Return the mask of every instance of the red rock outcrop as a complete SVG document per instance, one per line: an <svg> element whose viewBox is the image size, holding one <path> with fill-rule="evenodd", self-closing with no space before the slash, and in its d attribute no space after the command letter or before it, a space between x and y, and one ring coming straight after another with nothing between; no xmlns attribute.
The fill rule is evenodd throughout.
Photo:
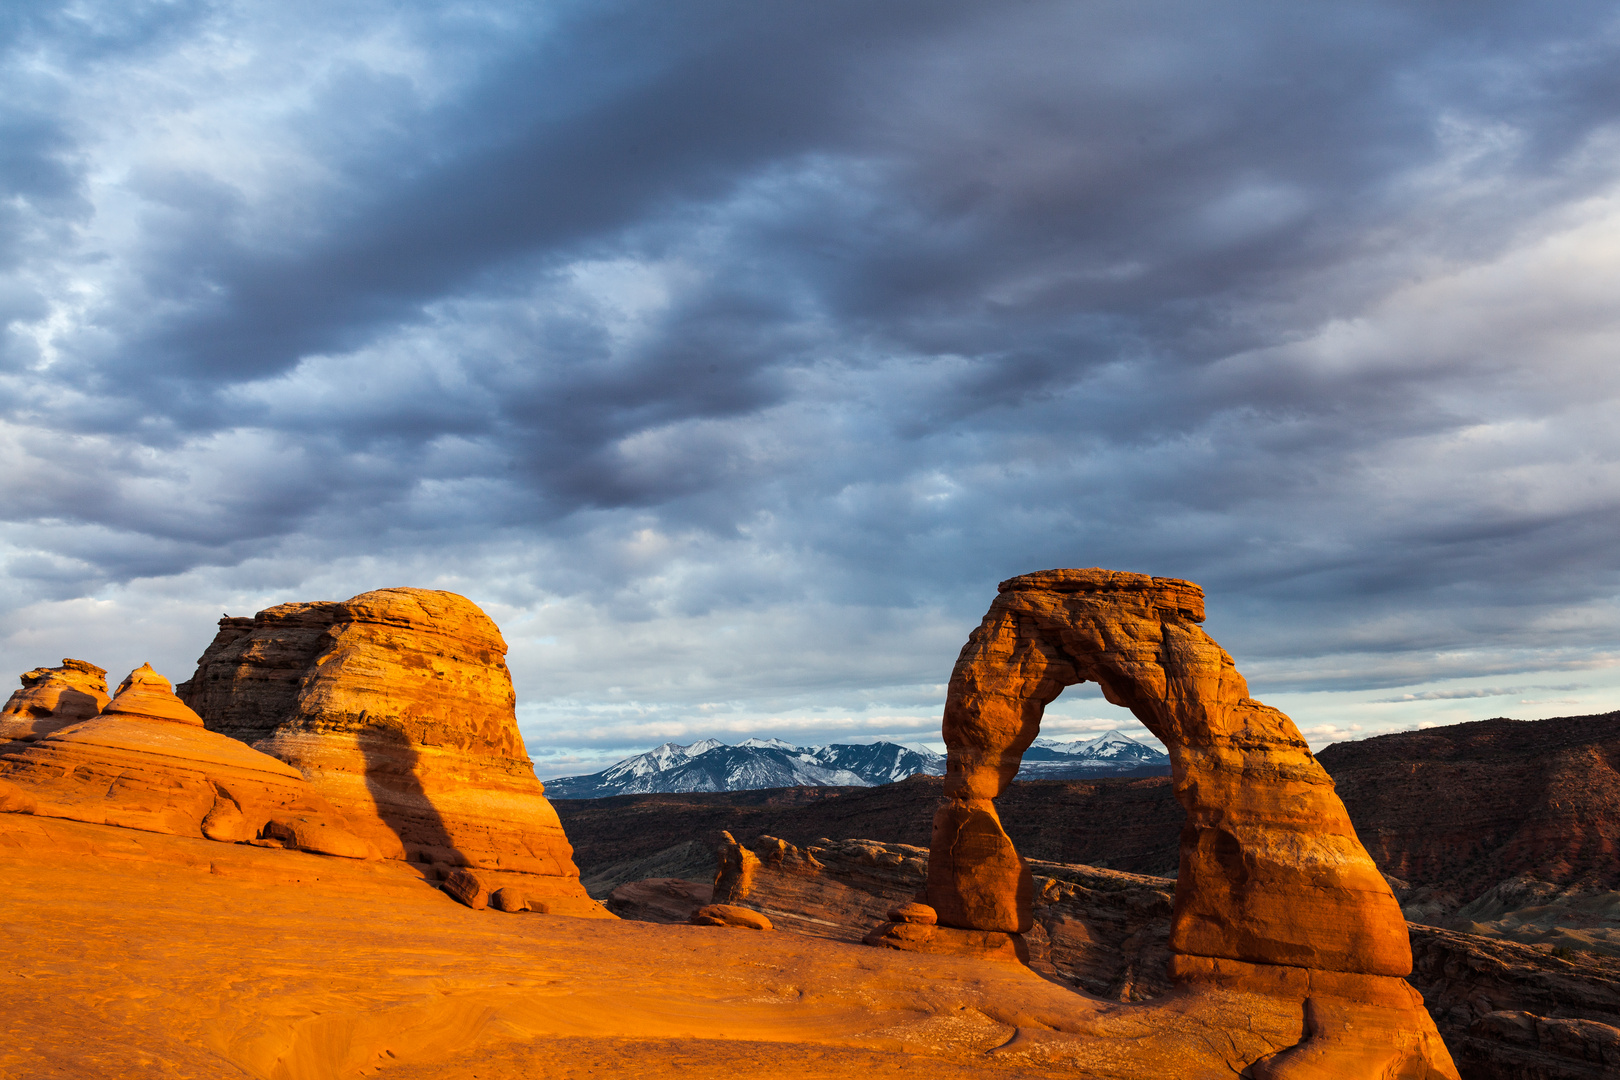
<svg viewBox="0 0 1620 1080"><path fill-rule="evenodd" d="M45 735L16 752L0 756L0 781L8 782L31 798L35 815L229 842L254 842L352 858L377 858L377 852L349 830L341 815L292 768L237 741L206 730L200 718L173 695L169 682L147 665L129 674L110 703L94 717Z"/></svg>
<svg viewBox="0 0 1620 1080"><path fill-rule="evenodd" d="M475 604L453 593L410 588L372 591L342 602L284 603L249 618L222 618L218 634L200 660L195 676L178 690L212 730L227 734L294 766L387 857L435 864L442 875L462 867L477 878L486 897L505 884L518 884L526 896L569 914L608 916L580 887L570 846L534 772L515 721L515 697L504 659L506 645L497 627Z"/></svg>
<svg viewBox="0 0 1620 1080"><path fill-rule="evenodd" d="M0 712L0 749L16 749L8 744L29 742L67 726L95 716L109 701L105 670L81 660L65 658L60 667L35 669L21 674L22 687L13 693Z"/></svg>
<svg viewBox="0 0 1620 1080"><path fill-rule="evenodd" d="M1094 569L1047 571L1009 579L962 651L951 675L943 723L948 759L944 802L935 814L927 895L942 928L1016 936L1031 929L1034 888L1030 871L1001 826L994 800L1006 789L1039 730L1044 708L1068 685L1094 680L1110 702L1129 708L1170 750L1175 792L1186 810L1170 943L1172 977L1195 988L1240 990L1305 1002L1303 1042L1252 1066L1256 1076L1455 1076L1454 1067L1417 995L1402 978L1412 970L1405 923L1393 893L1360 843L1329 778L1287 716L1252 699L1230 656L1196 625L1204 619L1203 591L1190 582ZM887 935L901 948L909 924L890 923Z"/></svg>
<svg viewBox="0 0 1620 1080"><path fill-rule="evenodd" d="M1413 732L1396 733L1328 746L1320 756L1378 866L1416 888L1450 894L1449 903L1436 895L1436 915L1444 917L1503 883L1524 876L1569 891L1620 890L1620 712L1524 722L1501 718Z"/></svg>

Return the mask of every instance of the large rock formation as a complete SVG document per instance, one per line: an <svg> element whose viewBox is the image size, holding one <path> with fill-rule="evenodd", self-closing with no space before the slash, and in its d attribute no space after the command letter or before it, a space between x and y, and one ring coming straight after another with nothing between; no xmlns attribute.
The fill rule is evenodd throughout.
<svg viewBox="0 0 1620 1080"><path fill-rule="evenodd" d="M444 877L457 868L469 868L490 892L521 877L524 894L569 914L606 915L580 886L570 847L529 761L515 721L514 694L504 659L506 646L497 627L475 604L451 592L396 587L367 593L343 602L287 603L262 611L253 618L225 618L192 679L178 690L211 729L241 740L299 769L385 856L435 864Z"/></svg>
<svg viewBox="0 0 1620 1080"><path fill-rule="evenodd" d="M81 660L65 658L59 668L40 667L21 675L22 687L13 693L0 712L0 750L18 748L13 745L29 742L67 726L95 716L109 701L105 670Z"/></svg>
<svg viewBox="0 0 1620 1080"><path fill-rule="evenodd" d="M1329 778L1287 716L1252 699L1230 656L1196 625L1204 619L1202 590L1190 582L1094 569L1045 571L1002 582L998 597L965 646L952 672L942 727L949 753L944 802L935 814L927 894L941 924L932 937L889 923L891 944L953 950L985 932L1016 936L1032 928L1032 875L1000 824L994 801L1006 788L1038 732L1044 708L1068 685L1094 680L1110 702L1129 708L1169 749L1176 793L1186 811L1170 943L1172 977L1194 986L1242 990L1301 1001L1305 1039L1254 1067L1257 1076L1455 1076L1454 1068L1421 1002L1402 977L1412 970L1404 919L1389 887L1362 847Z"/></svg>
<svg viewBox="0 0 1620 1080"><path fill-rule="evenodd" d="M169 682L147 665L129 674L110 703L92 718L47 734L16 752L0 756L0 781L11 783L30 798L35 815L230 842L256 842L354 858L376 857L377 853L349 830L341 815L292 768L233 739L205 730L201 719L172 693Z"/></svg>

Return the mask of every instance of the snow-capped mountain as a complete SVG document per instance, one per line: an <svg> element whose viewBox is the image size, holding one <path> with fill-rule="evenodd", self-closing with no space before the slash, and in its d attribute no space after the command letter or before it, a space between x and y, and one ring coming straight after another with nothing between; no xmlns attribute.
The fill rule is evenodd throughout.
<svg viewBox="0 0 1620 1080"><path fill-rule="evenodd" d="M918 773L943 775L946 759L922 747L907 747L887 742L798 747L779 739L750 738L731 746L711 738L686 746L670 743L621 761L601 772L546 781L547 794L554 798L597 798L622 794L729 791L798 786L875 786L901 780ZM1165 754L1116 730L1088 740L1062 741L1040 737L1026 752L1017 779L1069 779L1167 772L1170 760Z"/></svg>
<svg viewBox="0 0 1620 1080"><path fill-rule="evenodd" d="M626 759L598 773L546 781L546 792L552 798L596 798L622 794L723 791L799 786L874 786L900 780L917 773L944 774L944 758L933 753L884 742L867 745L835 744L818 747L797 747L779 739L751 738L730 746L711 738L684 747L671 743Z"/></svg>
<svg viewBox="0 0 1620 1080"><path fill-rule="evenodd" d="M1039 737L1025 753L1016 780L1093 778L1127 773L1141 775L1168 771L1170 762L1166 754L1115 729L1092 739L1067 741Z"/></svg>

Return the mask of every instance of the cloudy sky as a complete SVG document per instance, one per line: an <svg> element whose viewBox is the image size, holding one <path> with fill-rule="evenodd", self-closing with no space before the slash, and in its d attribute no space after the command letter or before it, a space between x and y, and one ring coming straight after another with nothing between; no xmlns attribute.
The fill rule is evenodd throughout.
<svg viewBox="0 0 1620 1080"><path fill-rule="evenodd" d="M505 630L526 738L543 776L585 771L670 738L934 741L950 662L1006 576L1054 566L1100 566L1195 579L1209 591L1208 629L1235 657L1257 696L1290 712L1315 743L1432 723L1620 709L1620 21L1612 4L949 3L231 3L90 1L8 5L0 15L0 672L81 656L120 674L144 660L185 678L221 615L406 583L466 593ZM1052 730L1079 733L1132 722L1094 695L1070 692L1050 710Z"/></svg>

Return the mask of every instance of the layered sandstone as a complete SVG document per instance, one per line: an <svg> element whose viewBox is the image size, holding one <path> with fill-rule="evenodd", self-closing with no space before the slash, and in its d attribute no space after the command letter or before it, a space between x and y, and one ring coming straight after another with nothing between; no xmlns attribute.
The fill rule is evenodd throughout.
<svg viewBox="0 0 1620 1080"><path fill-rule="evenodd" d="M434 864L443 876L460 867L477 877L485 894L520 880L526 894L559 910L572 904L581 913L607 914L582 889L562 827L536 779L515 721L515 697L504 659L506 645L497 627L474 603L451 592L396 587L365 593L345 602L284 603L249 618L226 618L181 694L212 730L232 736L297 768L386 857Z"/></svg>
<svg viewBox="0 0 1620 1080"><path fill-rule="evenodd" d="M22 687L14 692L0 711L0 750L18 748L10 744L25 743L96 715L109 701L105 670L81 660L65 658L61 666L36 668L21 675Z"/></svg>
<svg viewBox="0 0 1620 1080"><path fill-rule="evenodd" d="M340 814L308 784L299 772L276 759L204 728L202 720L173 694L169 682L147 665L129 674L116 695L97 716L50 733L0 758L0 778L28 796L33 814L174 835L202 837L223 842L249 842L354 858L376 858L376 851L352 833Z"/></svg>
<svg viewBox="0 0 1620 1080"><path fill-rule="evenodd" d="M1361 845L1329 778L1288 716L1252 699L1230 656L1197 625L1204 619L1203 593L1192 582L1092 569L1047 571L1009 579L961 652L950 679L942 728L948 752L945 801L935 813L927 894L942 929L1017 936L1031 929L1034 886L1030 871L1001 826L996 805L1040 729L1044 709L1066 686L1093 680L1110 702L1128 708L1166 745L1172 760L1174 789L1186 812L1170 941L1172 977L1194 989L1240 989L1302 1002L1305 1039L1253 1069L1260 1076L1455 1076L1452 1064L1417 996L1402 979L1412 969L1404 919L1389 886ZM917 932L891 922L886 933L897 946Z"/></svg>

